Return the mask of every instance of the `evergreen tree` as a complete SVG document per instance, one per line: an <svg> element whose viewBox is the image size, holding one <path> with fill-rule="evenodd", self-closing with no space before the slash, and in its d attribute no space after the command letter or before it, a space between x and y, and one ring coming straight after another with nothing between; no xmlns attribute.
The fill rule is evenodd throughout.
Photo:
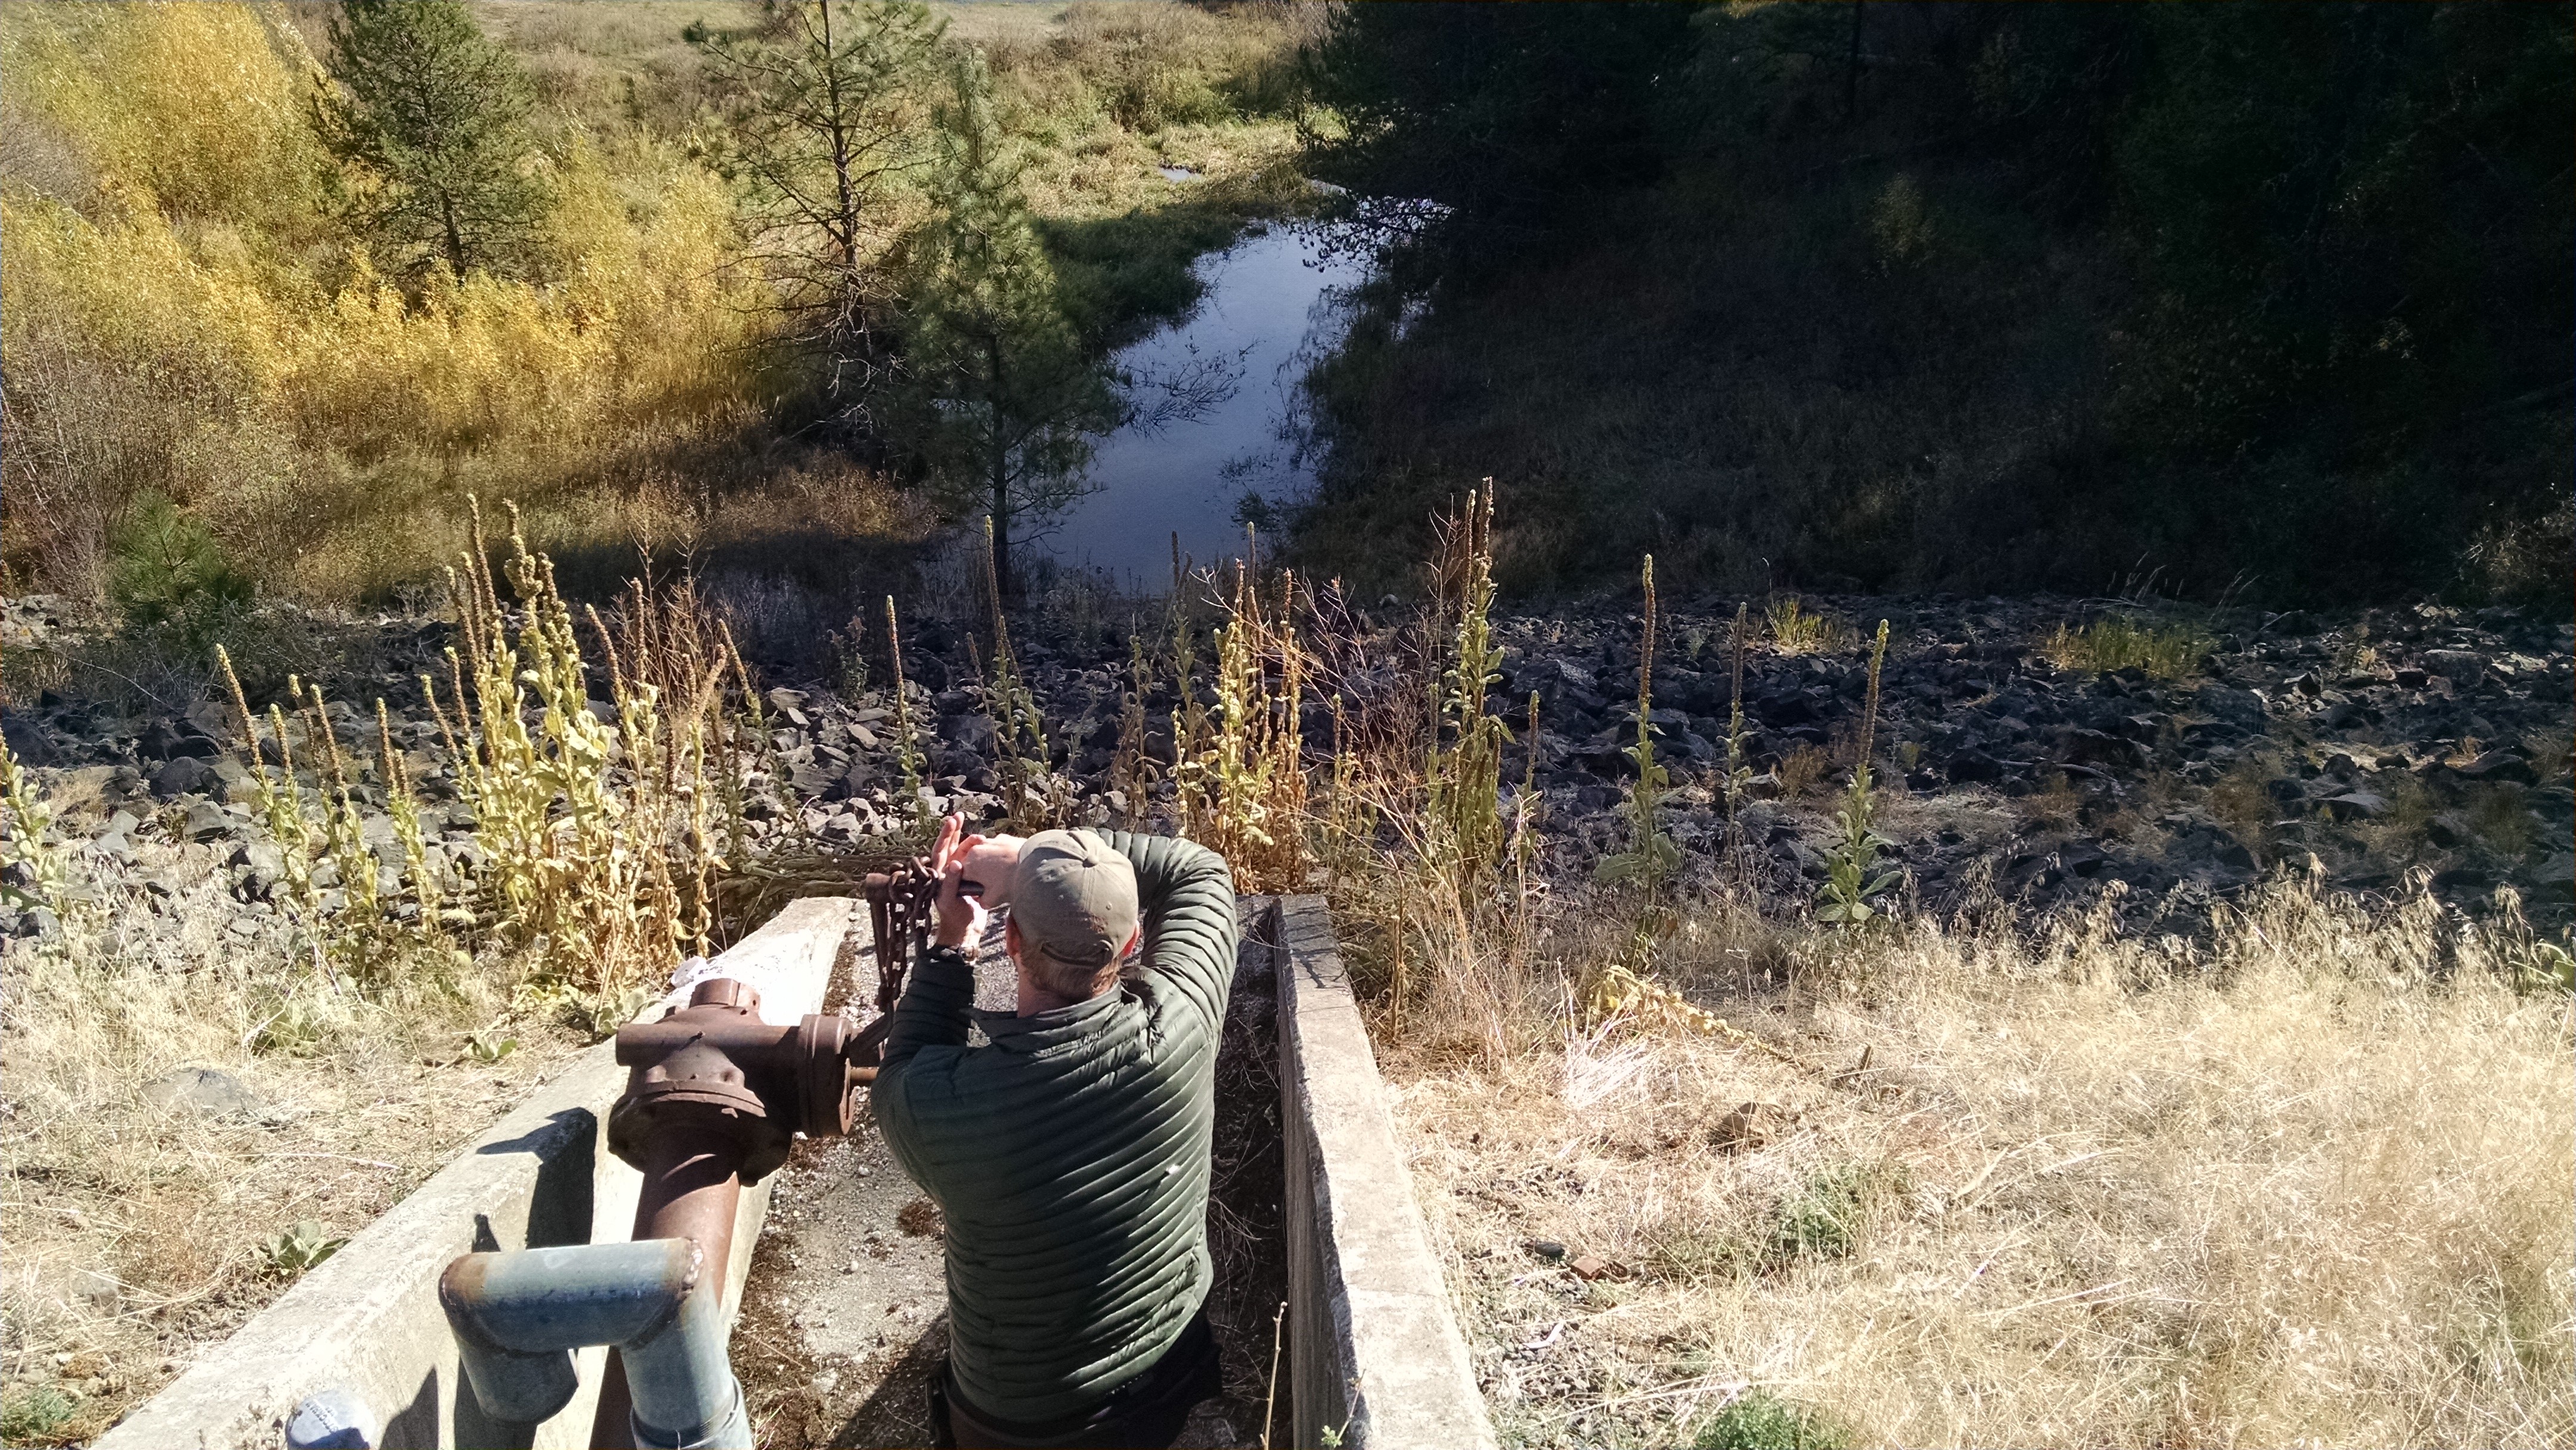
<svg viewBox="0 0 2576 1450"><path fill-rule="evenodd" d="M912 242L906 309L910 420L919 448L955 498L992 516L998 584L1007 598L1019 592L1012 551L1015 522L1061 508L1085 491L1092 436L1118 427L1130 414L1106 371L1088 356L1060 304L1055 273L1037 237L1019 180L1023 166L993 119L988 78L979 59L969 56L956 64L953 102L941 109L933 218Z"/></svg>
<svg viewBox="0 0 2576 1450"><path fill-rule="evenodd" d="M896 300L883 260L894 243L895 200L931 158L926 97L934 82L943 24L914 0L880 0L858 5L770 0L753 27L734 33L692 23L683 36L705 56L723 103L723 126L705 134L696 149L741 188L743 216L774 285L785 341L812 356L825 397L844 410L859 408L888 361L876 327Z"/></svg>
<svg viewBox="0 0 2576 1450"><path fill-rule="evenodd" d="M351 218L393 250L388 260L412 270L441 260L458 276L475 267L497 269L522 249L549 204L548 188L529 165L533 148L525 126L533 92L524 71L502 47L483 36L461 0L346 0L328 28L332 47L325 66L334 82L317 99L317 129L348 174L334 180Z"/></svg>

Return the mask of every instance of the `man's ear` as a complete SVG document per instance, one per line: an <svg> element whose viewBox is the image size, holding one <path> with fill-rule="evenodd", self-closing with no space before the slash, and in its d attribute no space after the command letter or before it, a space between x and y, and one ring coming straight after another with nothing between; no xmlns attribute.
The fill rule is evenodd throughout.
<svg viewBox="0 0 2576 1450"><path fill-rule="evenodd" d="M1022 954L1021 934L1018 929L1016 919L1005 917L1005 943L1007 955L1016 963Z"/></svg>

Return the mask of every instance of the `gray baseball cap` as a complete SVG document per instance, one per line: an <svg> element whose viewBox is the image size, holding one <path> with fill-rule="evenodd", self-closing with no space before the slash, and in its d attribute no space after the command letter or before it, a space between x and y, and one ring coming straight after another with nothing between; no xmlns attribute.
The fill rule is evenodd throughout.
<svg viewBox="0 0 2576 1450"><path fill-rule="evenodd" d="M1113 963L1138 928L1140 913L1134 868L1127 858L1089 831L1048 830L1029 837L1020 850L1010 891L1009 910L1021 933L1024 948L1076 969L1100 969Z"/></svg>

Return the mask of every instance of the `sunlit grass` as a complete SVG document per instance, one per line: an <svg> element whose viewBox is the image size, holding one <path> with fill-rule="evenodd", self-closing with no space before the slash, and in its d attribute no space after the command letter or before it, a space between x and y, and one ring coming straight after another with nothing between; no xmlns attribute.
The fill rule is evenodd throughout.
<svg viewBox="0 0 2576 1450"><path fill-rule="evenodd" d="M2106 673L2135 667L2153 679L2178 680L2195 676L2215 643L2206 633L2187 623L2160 624L2112 615L2073 630L2061 624L2044 645L2042 653L2060 668Z"/></svg>

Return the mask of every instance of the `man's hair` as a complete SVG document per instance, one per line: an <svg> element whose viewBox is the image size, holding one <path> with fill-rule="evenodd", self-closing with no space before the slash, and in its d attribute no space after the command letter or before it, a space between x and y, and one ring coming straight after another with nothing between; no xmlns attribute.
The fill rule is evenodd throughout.
<svg viewBox="0 0 2576 1450"><path fill-rule="evenodd" d="M1021 960L1032 977L1049 992L1072 1001L1086 1000L1114 985L1122 964L1115 958L1104 966L1087 967L1061 961L1046 953L1023 932Z"/></svg>

